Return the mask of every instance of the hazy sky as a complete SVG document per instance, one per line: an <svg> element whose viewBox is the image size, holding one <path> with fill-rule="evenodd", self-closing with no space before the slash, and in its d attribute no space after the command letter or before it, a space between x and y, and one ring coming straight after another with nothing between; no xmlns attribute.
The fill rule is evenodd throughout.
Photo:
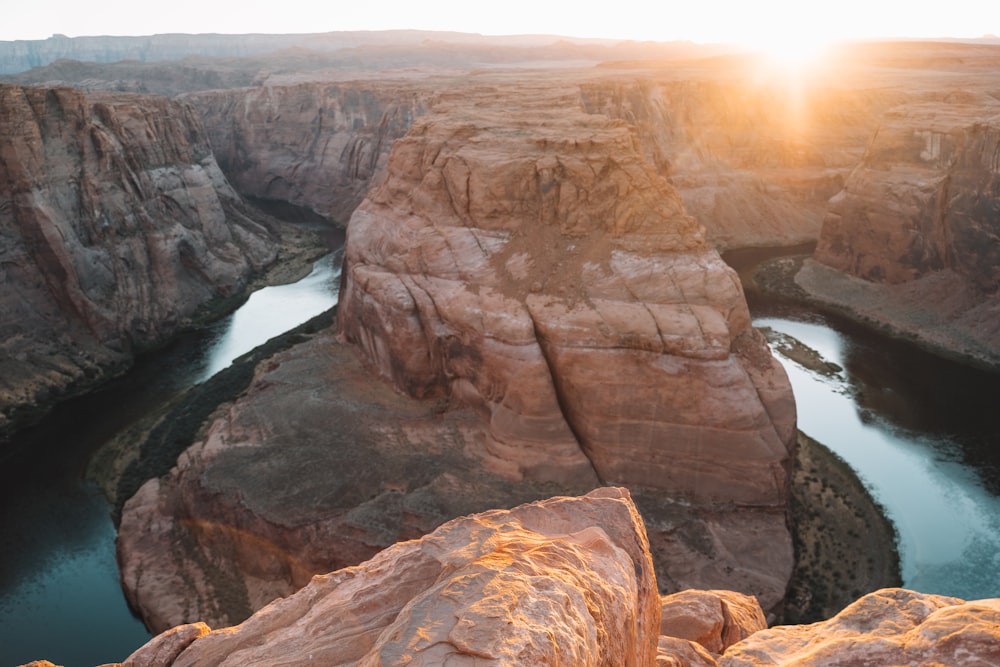
<svg viewBox="0 0 1000 667"><path fill-rule="evenodd" d="M170 0L166 2L138 3L133 0L102 0L93 3L76 0L5 0L0 16L0 40L43 39L55 33L70 35L143 35L168 32L291 33L408 28L503 34L542 33L578 36L667 41L681 38L701 42L736 42L763 44L781 40L805 41L894 36L927 37L970 37L1000 33L1000 3L995 0L953 0L932 3L909 0L845 0L815 4L802 0L616 0L565 2L542 0L499 0L489 3L466 0L342 0L334 2L311 0L244 0L238 3L212 0Z"/></svg>

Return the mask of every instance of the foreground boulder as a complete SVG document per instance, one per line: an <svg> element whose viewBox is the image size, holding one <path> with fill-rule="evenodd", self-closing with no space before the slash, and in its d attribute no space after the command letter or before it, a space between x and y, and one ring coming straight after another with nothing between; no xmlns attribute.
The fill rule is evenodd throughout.
<svg viewBox="0 0 1000 667"><path fill-rule="evenodd" d="M642 522L625 489L602 488L580 498L556 498L503 511L495 511L454 520L424 538L395 545L364 564L314 578L306 588L261 610L242 625L205 634L197 625L173 633L190 639L189 646L176 656L159 637L124 662L129 666L234 665L314 664L335 665L566 665L642 666L654 664L659 626L659 598Z"/></svg>
<svg viewBox="0 0 1000 667"><path fill-rule="evenodd" d="M242 292L252 273L274 260L277 252L276 235L259 221L229 185L212 156L199 121L190 107L153 96L98 94L89 96L74 90L0 85L0 131L5 139L0 154L0 414L0 432L34 416L63 394L83 389L129 362L135 350L164 341L210 303Z"/></svg>
<svg viewBox="0 0 1000 667"><path fill-rule="evenodd" d="M863 597L829 621L805 626L783 626L756 633L727 651L719 662L720 667L758 667L769 666L828 667L832 665L947 665L951 667L975 667L1000 664L1000 598L966 602L955 598L919 593L902 589L884 589Z"/></svg>
<svg viewBox="0 0 1000 667"><path fill-rule="evenodd" d="M125 661L124 667L303 664L346 665L591 665L651 667L753 667L857 665L942 665L968 667L1000 664L1000 600L965 601L899 589L884 589L863 597L830 620L810 625L766 628L763 612L755 598L728 591L686 591L661 598L657 595L650 554L641 518L625 489L605 487L578 498L556 497L507 510L497 510L452 520L425 537L391 546L363 564L313 578L305 588L266 607L238 626L213 631L202 622L176 627L154 638Z"/></svg>

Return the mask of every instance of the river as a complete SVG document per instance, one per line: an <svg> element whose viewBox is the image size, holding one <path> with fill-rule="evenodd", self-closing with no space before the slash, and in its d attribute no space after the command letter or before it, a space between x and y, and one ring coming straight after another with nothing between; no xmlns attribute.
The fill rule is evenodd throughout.
<svg viewBox="0 0 1000 667"><path fill-rule="evenodd" d="M755 324L791 335L844 369L830 376L818 375L779 355L794 386L801 430L830 447L855 468L898 528L905 586L967 598L1000 597L1000 412L996 408L1000 376L949 362L836 317L820 315L780 300L747 294ZM255 294L240 310L205 331L182 337L164 349L140 359L132 373L101 391L59 407L46 422L20 436L20 454L6 462L0 474L0 609L0 667L43 658L68 667L80 667L121 660L150 637L128 609L120 589L114 554L114 530L107 501L82 477L89 457L112 435L168 397L215 372L243 352L335 304L339 267L330 256L320 261L310 276L294 286L267 288ZM759 251L730 262L746 264L776 252Z"/></svg>
<svg viewBox="0 0 1000 667"><path fill-rule="evenodd" d="M337 304L343 231L318 229L333 252L318 260L308 276L293 284L269 287L256 291L238 310L200 331L184 334L162 349L140 357L131 372L93 394L59 405L42 424L20 433L10 446L17 451L0 469L0 661L2 667L44 658L64 667L86 667L124 659L151 636L129 609L121 591L115 554L115 532L109 502L84 475L90 457L117 432L185 388L209 378L244 353Z"/></svg>
<svg viewBox="0 0 1000 667"><path fill-rule="evenodd" d="M968 599L1000 597L1000 413L996 397L1000 396L1000 376L937 357L915 346L872 332L842 317L809 311L778 298L750 292L748 298L755 327L765 327L796 339L842 369L832 374L812 371L781 354L779 346L771 345L788 374L795 394L799 429L837 453L854 469L897 528L903 585L907 588ZM729 253L725 258L745 276L749 267L777 251Z"/></svg>

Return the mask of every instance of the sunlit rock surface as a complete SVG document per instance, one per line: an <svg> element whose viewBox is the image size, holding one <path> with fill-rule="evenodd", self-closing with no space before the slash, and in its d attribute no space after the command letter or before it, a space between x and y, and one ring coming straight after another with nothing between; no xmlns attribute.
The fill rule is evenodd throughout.
<svg viewBox="0 0 1000 667"><path fill-rule="evenodd" d="M753 597L727 591L687 591L659 598L642 522L625 489L606 487L577 498L557 497L503 511L493 511L452 520L422 539L396 544L357 566L315 577L303 590L269 605L238 626L211 631L203 624L182 625L154 638L122 663L127 667L177 667L181 665L260 665L316 663L330 665L627 665L657 667L754 667L856 665L944 665L962 667L993 665L1000 659L1000 599L968 601L898 589L884 589L863 597L830 620L810 625L766 628L763 611Z"/></svg>
<svg viewBox="0 0 1000 667"><path fill-rule="evenodd" d="M218 168L192 108L163 98L104 94L86 95L74 90L0 85L0 130L5 138L0 152L0 410L0 430L25 410L45 407L56 395L91 383L130 360L133 350L159 342L182 327L201 307L242 290L251 274L276 257L275 237L247 209Z"/></svg>
<svg viewBox="0 0 1000 667"><path fill-rule="evenodd" d="M720 667L798 666L813 667L836 665L947 665L951 667L967 667L1000 664L1000 600L992 599L966 602L955 598L919 593L901 589L884 589L861 598L831 620L807 626L783 626L759 632L726 651L719 663Z"/></svg>
<svg viewBox="0 0 1000 667"><path fill-rule="evenodd" d="M199 636L178 656L150 662L147 653L159 649L158 638L129 658L125 665L261 665L314 663L329 665L440 665L444 664L641 666L654 664L659 626L659 599L641 519L624 489L604 488L580 498L556 498L503 511L495 511L453 520L421 540L399 543L358 566L315 578L300 592L270 605L239 626Z"/></svg>

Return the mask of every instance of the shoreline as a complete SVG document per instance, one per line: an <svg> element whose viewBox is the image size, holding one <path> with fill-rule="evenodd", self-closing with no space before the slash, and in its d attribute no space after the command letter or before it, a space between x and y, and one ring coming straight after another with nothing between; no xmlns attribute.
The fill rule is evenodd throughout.
<svg viewBox="0 0 1000 667"><path fill-rule="evenodd" d="M787 595L782 624L803 624L828 619L863 595L878 589L902 585L895 527L849 465L824 445L800 432L792 479L791 525L796 562Z"/></svg>
<svg viewBox="0 0 1000 667"><path fill-rule="evenodd" d="M895 526L848 463L824 445L799 431L791 484L790 517L796 564L789 584L782 624L803 624L828 619L864 594L883 588L902 586L902 579ZM739 271L745 291L774 294L812 308L830 310L865 324L871 324L812 296L795 279L811 249L809 243L789 248L792 254L758 262ZM816 353L792 340L780 342L791 349L787 351L818 372L838 372L839 368L827 368L828 363L813 358Z"/></svg>
<svg viewBox="0 0 1000 667"><path fill-rule="evenodd" d="M951 272L940 272L900 285L873 284L825 266L805 254L792 254L760 263L748 276L741 275L745 289L749 287L772 294L842 317L899 341L916 346L936 356L995 373L1000 371L1000 330L991 337L988 333L980 335L980 329L989 331L991 320L1000 320L1000 298L976 294L964 280Z"/></svg>

